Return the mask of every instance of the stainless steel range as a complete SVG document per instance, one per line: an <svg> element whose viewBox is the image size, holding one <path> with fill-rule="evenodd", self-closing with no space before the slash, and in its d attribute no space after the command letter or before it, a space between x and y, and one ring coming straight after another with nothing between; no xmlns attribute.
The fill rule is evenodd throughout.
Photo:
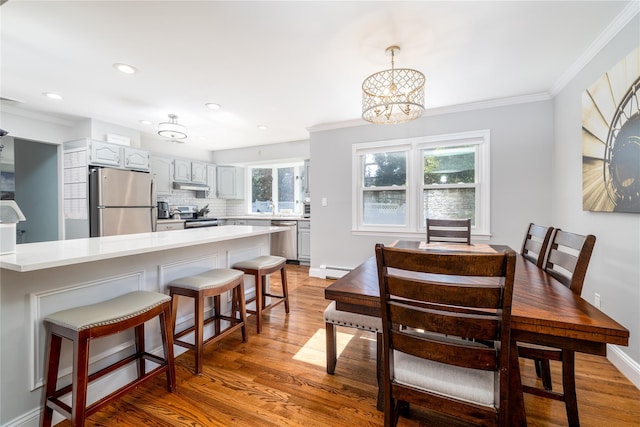
<svg viewBox="0 0 640 427"><path fill-rule="evenodd" d="M185 220L185 229L219 226L217 218L210 217L206 216L209 211L207 207L208 205L201 209L194 205L190 205L186 206L174 206L170 207L170 212L179 214L180 218Z"/></svg>

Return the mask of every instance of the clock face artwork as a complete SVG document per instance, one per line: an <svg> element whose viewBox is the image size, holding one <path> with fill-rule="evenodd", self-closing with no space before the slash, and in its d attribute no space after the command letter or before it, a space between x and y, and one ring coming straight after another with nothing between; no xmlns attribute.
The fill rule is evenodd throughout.
<svg viewBox="0 0 640 427"><path fill-rule="evenodd" d="M606 73L585 91L582 98L583 182L583 210L596 211L640 213L640 46Z"/></svg>

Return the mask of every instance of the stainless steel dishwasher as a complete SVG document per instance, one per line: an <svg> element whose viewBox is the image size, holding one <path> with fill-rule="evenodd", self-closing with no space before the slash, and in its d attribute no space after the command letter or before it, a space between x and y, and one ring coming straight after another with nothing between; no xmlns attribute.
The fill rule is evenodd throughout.
<svg viewBox="0 0 640 427"><path fill-rule="evenodd" d="M297 221L287 220L271 220L271 226L286 227L289 229L287 230L271 234L271 254L284 257L289 260L298 262L297 241Z"/></svg>

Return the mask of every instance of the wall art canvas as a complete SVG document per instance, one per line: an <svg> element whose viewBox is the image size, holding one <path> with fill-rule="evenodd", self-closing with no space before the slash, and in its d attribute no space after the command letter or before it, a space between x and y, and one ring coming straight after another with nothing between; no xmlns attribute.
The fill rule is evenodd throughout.
<svg viewBox="0 0 640 427"><path fill-rule="evenodd" d="M640 45L583 92L582 103L583 188L583 210L591 211L640 213Z"/></svg>

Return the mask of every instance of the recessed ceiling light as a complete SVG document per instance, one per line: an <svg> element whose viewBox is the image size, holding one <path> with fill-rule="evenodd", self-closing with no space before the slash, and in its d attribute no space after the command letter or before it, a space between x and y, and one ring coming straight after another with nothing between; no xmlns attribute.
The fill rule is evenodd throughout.
<svg viewBox="0 0 640 427"><path fill-rule="evenodd" d="M222 107L218 104L214 103L206 103L205 106L210 109L213 110L217 110L221 108Z"/></svg>
<svg viewBox="0 0 640 427"><path fill-rule="evenodd" d="M144 125L152 125L153 123L151 121L147 120L139 120L139 124L140 123Z"/></svg>
<svg viewBox="0 0 640 427"><path fill-rule="evenodd" d="M260 130L267 130L268 128L268 126L266 125L259 125L256 127Z"/></svg>
<svg viewBox="0 0 640 427"><path fill-rule="evenodd" d="M56 93L46 92L42 94L51 99L58 100L62 100L63 98L62 96Z"/></svg>
<svg viewBox="0 0 640 427"><path fill-rule="evenodd" d="M115 69L123 73L128 74L134 74L138 71L137 70L136 68L130 65L122 63L116 63L112 65Z"/></svg>

